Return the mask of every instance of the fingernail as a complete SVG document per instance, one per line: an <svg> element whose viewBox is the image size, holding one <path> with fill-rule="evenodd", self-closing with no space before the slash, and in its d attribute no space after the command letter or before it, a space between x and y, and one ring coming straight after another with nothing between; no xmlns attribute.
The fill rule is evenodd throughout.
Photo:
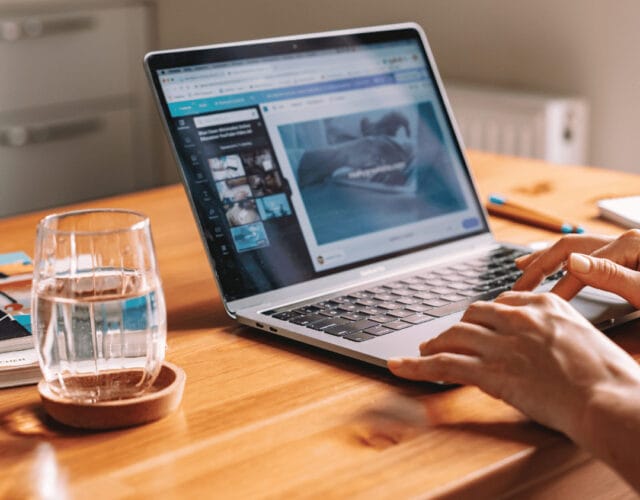
<svg viewBox="0 0 640 500"><path fill-rule="evenodd" d="M591 272L591 261L585 256L581 254L576 254L574 253L570 255L570 270L574 272L585 274Z"/></svg>

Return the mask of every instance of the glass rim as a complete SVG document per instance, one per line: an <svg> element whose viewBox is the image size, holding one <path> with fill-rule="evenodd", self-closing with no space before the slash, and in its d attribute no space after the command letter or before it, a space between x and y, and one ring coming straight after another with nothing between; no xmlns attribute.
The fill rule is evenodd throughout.
<svg viewBox="0 0 640 500"><path fill-rule="evenodd" d="M72 235L95 235L119 233L133 231L148 228L150 224L149 217L141 212L129 209L111 208L88 208L50 214L41 219L38 224L38 230L46 231L50 233ZM141 219L124 227L107 229L91 230L64 230L51 227L50 223L55 220L61 220L67 217L86 215L91 213L116 214L124 214L136 217Z"/></svg>

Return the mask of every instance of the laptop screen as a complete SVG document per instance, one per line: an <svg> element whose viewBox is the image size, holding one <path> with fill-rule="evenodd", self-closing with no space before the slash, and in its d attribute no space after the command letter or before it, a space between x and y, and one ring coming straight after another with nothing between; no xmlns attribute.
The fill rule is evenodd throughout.
<svg viewBox="0 0 640 500"><path fill-rule="evenodd" d="M400 30L190 50L152 55L148 62L181 164L183 177L226 300L239 299L488 230L419 35L413 28Z"/></svg>

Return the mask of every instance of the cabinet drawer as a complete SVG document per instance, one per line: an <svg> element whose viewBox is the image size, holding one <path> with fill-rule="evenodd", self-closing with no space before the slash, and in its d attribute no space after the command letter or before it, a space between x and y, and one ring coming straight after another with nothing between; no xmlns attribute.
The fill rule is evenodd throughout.
<svg viewBox="0 0 640 500"><path fill-rule="evenodd" d="M55 14L34 15L29 17L0 17L0 111L25 109L45 105L120 95L130 93L132 71L141 71L140 62L144 49L141 45L141 38L134 33L145 28L145 10L141 7L128 7L78 11Z"/></svg>
<svg viewBox="0 0 640 500"><path fill-rule="evenodd" d="M0 216L54 206L133 190L135 186L135 169L132 139L132 111L122 110L76 115L67 119L61 118L22 125L0 126Z"/></svg>

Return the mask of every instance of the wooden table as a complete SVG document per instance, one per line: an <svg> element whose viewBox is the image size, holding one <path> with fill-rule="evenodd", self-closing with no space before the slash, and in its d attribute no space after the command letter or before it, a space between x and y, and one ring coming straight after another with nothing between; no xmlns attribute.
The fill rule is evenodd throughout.
<svg viewBox="0 0 640 500"><path fill-rule="evenodd" d="M261 498L320 497L337 498L470 496L474 498L506 495L580 496L583 491L591 498L633 494L619 478L560 435L528 421L515 410L471 387L446 390L396 379L386 371L236 325L225 315L182 187L174 186L82 204L73 208L106 206L138 209L150 214L167 301L169 326L167 359L185 368L188 378L181 409L164 419L141 427L98 433L81 432L60 426L43 416L35 386L0 390L0 498L18 498L47 491L56 498ZM483 200L489 192L501 192L586 225L592 231L616 234L623 230L598 219L594 201L603 196L640 194L640 176L583 167L556 167L540 162L475 153L469 155ZM0 220L0 252L22 250L32 253L35 225L44 212ZM556 234L498 219L490 220L498 238L523 243L557 238ZM640 355L640 335L633 335L637 323L618 329L614 338L633 354Z"/></svg>

